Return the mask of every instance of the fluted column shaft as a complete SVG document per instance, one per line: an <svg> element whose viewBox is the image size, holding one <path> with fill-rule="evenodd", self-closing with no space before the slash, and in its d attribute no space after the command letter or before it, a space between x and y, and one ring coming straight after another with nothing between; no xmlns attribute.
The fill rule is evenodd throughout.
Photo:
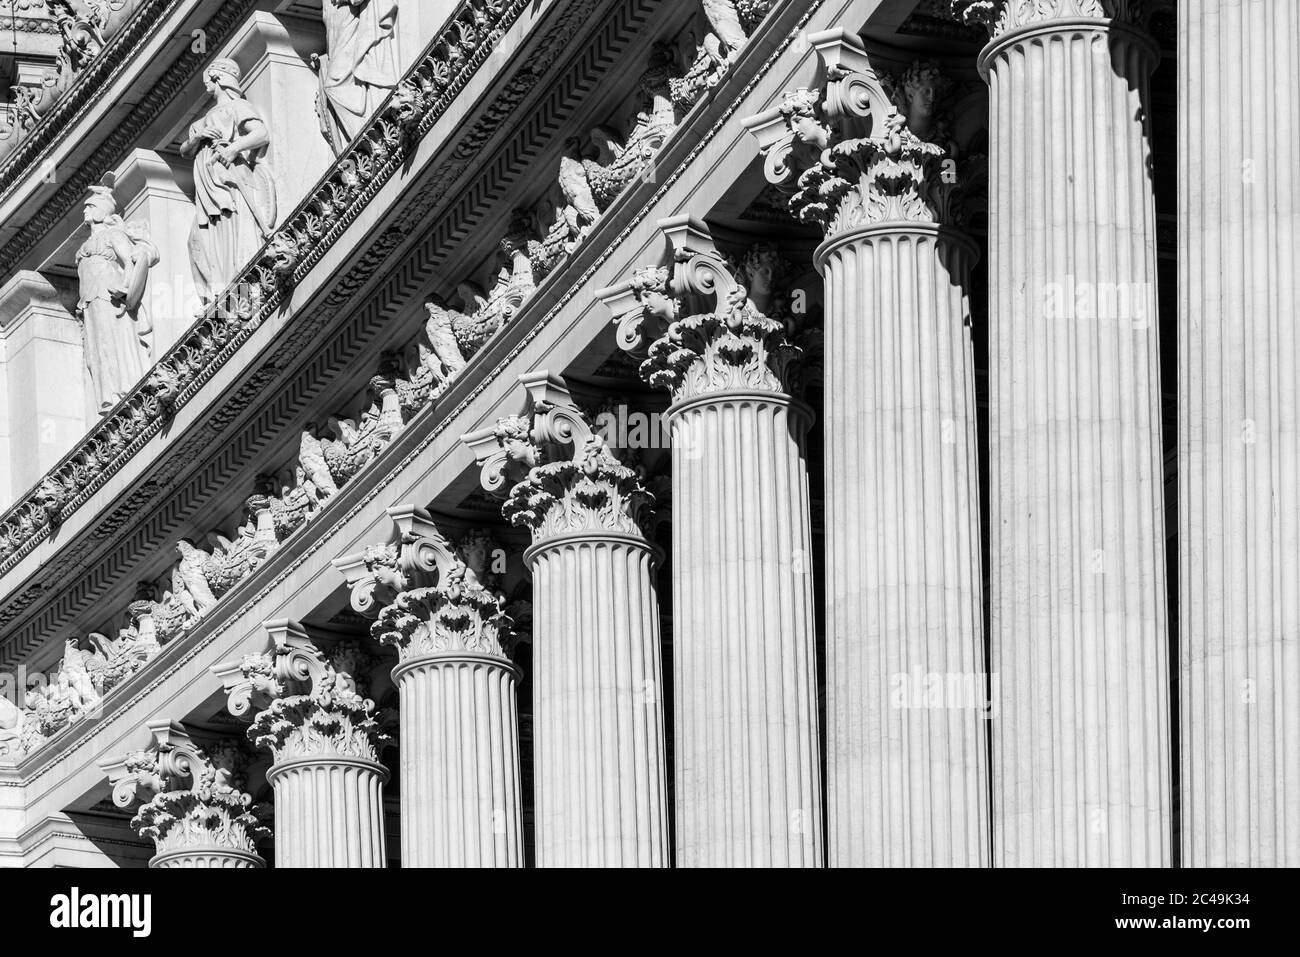
<svg viewBox="0 0 1300 957"><path fill-rule="evenodd" d="M771 392L710 393L670 408L673 456L673 525L675 760L678 864L685 866L821 866L823 854L810 520L804 439L811 413L784 394Z"/></svg>
<svg viewBox="0 0 1300 957"><path fill-rule="evenodd" d="M985 866L989 855L985 705L987 697L983 664L975 400L964 278L977 252L971 241L949 229L925 223L876 223L831 237L817 253L826 295L826 437L828 620L828 826L832 866Z"/></svg>
<svg viewBox="0 0 1300 957"><path fill-rule="evenodd" d="M655 559L651 545L638 536L598 532L561 535L538 542L525 554L534 578L533 642L536 856L538 867L609 866L667 866L669 856L664 733L662 716L659 612L653 581Z"/></svg>
<svg viewBox="0 0 1300 957"><path fill-rule="evenodd" d="M991 669L1000 679L1001 701L993 739L994 860L1006 866L1156 866L1170 863L1169 706L1154 217L1145 111L1147 78L1156 54L1149 38L1120 21L1090 17L1061 18L1025 7L996 6L1031 23L1002 22L979 61L990 87L989 323L990 329ZM1074 6L1098 7L1102 0L1070 0Z"/></svg>
<svg viewBox="0 0 1300 957"><path fill-rule="evenodd" d="M377 868L386 866L382 789L388 771L376 762L349 756L312 755L275 763L266 776L274 788L276 823L276 867Z"/></svg>
<svg viewBox="0 0 1300 957"><path fill-rule="evenodd" d="M401 820L402 862L404 867L522 867L523 846L516 688L519 671L506 660L490 655L453 654L416 656L393 669L401 700Z"/></svg>
<svg viewBox="0 0 1300 957"><path fill-rule="evenodd" d="M1300 216L1295 185L1300 179L1300 146L1293 131L1300 98L1300 8L1266 0L1190 0L1179 5L1179 455L1181 843L1184 867L1300 865L1300 491L1300 357L1295 322L1300 255Z"/></svg>

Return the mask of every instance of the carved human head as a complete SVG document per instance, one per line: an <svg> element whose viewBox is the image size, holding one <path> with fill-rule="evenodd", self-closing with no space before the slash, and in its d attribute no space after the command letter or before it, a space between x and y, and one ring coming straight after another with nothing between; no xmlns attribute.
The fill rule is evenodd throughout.
<svg viewBox="0 0 1300 957"><path fill-rule="evenodd" d="M204 72L204 78L205 88L209 94L216 96L218 90L226 90L242 97L243 92L240 80L242 74L239 65L231 58L216 58Z"/></svg>
<svg viewBox="0 0 1300 957"><path fill-rule="evenodd" d="M781 257L775 244L768 242L761 242L749 247L741 263L741 270L744 275L744 279L750 291L757 294L769 294L773 291L781 265Z"/></svg>
<svg viewBox="0 0 1300 957"><path fill-rule="evenodd" d="M829 144L829 131L818 115L818 107L821 97L820 91L816 89L800 88L785 94L779 109L782 116L798 142L818 150L824 150Z"/></svg>
<svg viewBox="0 0 1300 957"><path fill-rule="evenodd" d="M117 205L110 186L96 185L89 188L84 204L83 220L88 223L102 223L117 212Z"/></svg>
<svg viewBox="0 0 1300 957"><path fill-rule="evenodd" d="M896 93L896 105L905 116L909 127L916 135L924 136L929 130L935 115L951 87L951 82L941 71L937 63L930 61L915 61L901 76Z"/></svg>

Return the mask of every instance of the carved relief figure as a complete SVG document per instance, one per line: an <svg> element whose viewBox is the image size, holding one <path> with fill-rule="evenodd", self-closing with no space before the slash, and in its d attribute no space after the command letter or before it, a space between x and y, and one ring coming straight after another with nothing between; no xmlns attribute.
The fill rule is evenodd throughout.
<svg viewBox="0 0 1300 957"><path fill-rule="evenodd" d="M205 89L216 101L203 118L192 124L180 152L194 158L196 219L188 243L198 293L205 306L221 292L274 231L277 212L275 188L265 153L270 142L266 124L244 97L240 83L240 69L234 61L225 58L215 60L204 72Z"/></svg>
<svg viewBox="0 0 1300 957"><path fill-rule="evenodd" d="M159 261L158 249L146 238L144 225L123 223L112 194L112 174L105 177L102 185L91 187L84 209L84 219L90 229L90 237L79 247L76 257L80 285L77 313L83 324L85 358L100 411L107 412L144 375L149 363L148 335L151 330L143 302L149 269Z"/></svg>
<svg viewBox="0 0 1300 957"><path fill-rule="evenodd" d="M320 80L316 108L323 134L338 156L395 86L399 78L394 37L394 29L398 11L398 0L324 0L322 13L325 25L327 52L312 59Z"/></svg>

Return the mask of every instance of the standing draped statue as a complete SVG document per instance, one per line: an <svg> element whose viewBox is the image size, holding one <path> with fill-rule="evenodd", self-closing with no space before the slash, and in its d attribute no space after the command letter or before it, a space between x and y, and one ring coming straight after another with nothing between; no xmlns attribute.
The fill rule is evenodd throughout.
<svg viewBox="0 0 1300 957"><path fill-rule="evenodd" d="M113 178L109 173L99 185L91 187L84 204L84 219L91 233L76 253L79 282L77 313L83 325L84 355L100 413L108 411L143 377L149 365L149 336L151 329L143 301L149 271L159 260L158 250L148 238L144 224L124 222L117 212L117 205L112 193Z"/></svg>
<svg viewBox="0 0 1300 957"><path fill-rule="evenodd" d="M394 31L398 8L398 0L323 0L327 52L314 58L319 80L316 108L323 134L338 156L396 85L399 78Z"/></svg>
<svg viewBox="0 0 1300 957"><path fill-rule="evenodd" d="M217 101L202 118L191 125L188 138L181 148L182 155L194 157L196 218L189 239L189 253L200 300L205 306L218 296L272 234L277 216L276 194L270 166L265 157L270 140L266 124L243 95L239 67L233 60L218 58L204 72L205 89Z"/></svg>

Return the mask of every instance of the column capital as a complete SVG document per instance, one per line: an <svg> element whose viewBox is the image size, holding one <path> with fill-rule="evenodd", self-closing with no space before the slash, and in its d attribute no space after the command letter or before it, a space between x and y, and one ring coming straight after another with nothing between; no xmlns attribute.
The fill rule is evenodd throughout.
<svg viewBox="0 0 1300 957"><path fill-rule="evenodd" d="M426 510L412 504L399 504L386 509L396 527L396 540L367 546L361 551L330 561L345 577L349 585L351 608L372 619L402 591L433 584L440 574L445 574L455 560L454 550Z"/></svg>
<svg viewBox="0 0 1300 957"><path fill-rule="evenodd" d="M256 815L251 796L242 789L242 764L234 748L211 754L195 744L180 723L162 719L146 725L153 741L147 749L128 753L123 760L100 764L111 782L113 803L123 809L141 804L130 825L142 836L154 840L158 854L204 848L217 848L256 856L256 845L270 833Z"/></svg>
<svg viewBox="0 0 1300 957"><path fill-rule="evenodd" d="M271 640L269 650L212 668L228 695L228 710L236 716L257 712L247 734L256 746L270 749L277 763L294 758L332 756L352 757L378 762L377 742L383 737L374 718L374 703L358 694L354 676L340 666L345 663L340 656L328 657L316 647L299 624L282 618L263 623Z"/></svg>
<svg viewBox="0 0 1300 957"><path fill-rule="evenodd" d="M668 389L676 402L727 391L790 393L798 391L801 352L786 335L797 324L780 283L791 271L773 243L757 243L739 260L724 256L716 247L706 224L687 215L660 220L658 224L672 246L672 267L643 267L621 284L596 291L596 295L613 314L620 348L644 358L639 372L650 385Z"/></svg>
<svg viewBox="0 0 1300 957"><path fill-rule="evenodd" d="M1140 23L1150 0L949 0L952 15L967 25L986 28L993 39L1017 29L1068 20L1095 19L1119 20L1135 24Z"/></svg>
<svg viewBox="0 0 1300 957"><path fill-rule="evenodd" d="M494 426L464 435L461 440L473 453L481 470L481 483L487 491L504 496L503 514L514 525L531 529L534 543L560 535L607 532L643 537L653 499L633 470L621 464L575 403L561 378L544 370L519 376L530 397L525 415L501 417Z"/></svg>
<svg viewBox="0 0 1300 957"><path fill-rule="evenodd" d="M954 85L933 61L916 61L898 77L876 74L859 39L841 28L808 36L822 61L825 86L787 91L777 106L743 121L763 151L766 178L789 193L791 212L802 221L819 224L829 237L862 226L883 223L963 225L972 210L965 198L983 195L986 164L984 157L974 156L958 164L959 148L953 136L948 100Z"/></svg>

